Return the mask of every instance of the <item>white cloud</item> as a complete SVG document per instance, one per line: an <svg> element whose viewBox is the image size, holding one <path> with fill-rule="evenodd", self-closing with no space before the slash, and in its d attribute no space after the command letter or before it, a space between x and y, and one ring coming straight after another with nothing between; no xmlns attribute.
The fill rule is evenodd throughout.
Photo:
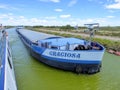
<svg viewBox="0 0 120 90"><path fill-rule="evenodd" d="M0 4L0 8L3 9L8 9L8 6L4 4Z"/></svg>
<svg viewBox="0 0 120 90"><path fill-rule="evenodd" d="M60 0L49 0L56 3L60 2Z"/></svg>
<svg viewBox="0 0 120 90"><path fill-rule="evenodd" d="M116 16L107 16L107 18L114 18Z"/></svg>
<svg viewBox="0 0 120 90"><path fill-rule="evenodd" d="M19 16L19 18L24 19L26 17L22 16Z"/></svg>
<svg viewBox="0 0 120 90"><path fill-rule="evenodd" d="M12 13L7 13L9 14L0 14L0 18L3 19L8 19L14 16L13 15Z"/></svg>
<svg viewBox="0 0 120 90"><path fill-rule="evenodd" d="M60 15L60 18L70 18L72 16L69 14L67 15Z"/></svg>
<svg viewBox="0 0 120 90"><path fill-rule="evenodd" d="M55 16L42 17L38 18L32 17L34 18L28 18L24 16L17 16L11 13L7 13L9 14L0 14L0 23L2 23L4 25L32 25L30 26L37 25L51 26L53 25L58 26L70 24L70 25L75 26L77 24L80 26L82 26L86 23L100 23L100 26L110 25L114 25L112 26L117 25L115 26L120 25L120 23L118 19L118 17L116 20L115 16L110 16L110 15L103 18L91 18L85 19L75 18L71 18L71 15L67 14L69 15L61 15L60 18L54 17ZM61 19L61 18L65 18L66 19ZM113 18L115 19L110 19Z"/></svg>
<svg viewBox="0 0 120 90"><path fill-rule="evenodd" d="M105 2L99 1L99 4L103 4Z"/></svg>
<svg viewBox="0 0 120 90"><path fill-rule="evenodd" d="M58 12L62 12L64 10L57 8L59 9L54 9L54 11Z"/></svg>
<svg viewBox="0 0 120 90"><path fill-rule="evenodd" d="M90 2L94 0L88 0Z"/></svg>
<svg viewBox="0 0 120 90"><path fill-rule="evenodd" d="M68 5L70 7L71 7L76 4L78 0L71 0Z"/></svg>
<svg viewBox="0 0 120 90"><path fill-rule="evenodd" d="M61 1L59 0L40 0L38 1L46 2L50 2L59 3Z"/></svg>
<svg viewBox="0 0 120 90"><path fill-rule="evenodd" d="M45 17L45 19L56 19L58 17L54 16L47 16L49 17Z"/></svg>
<svg viewBox="0 0 120 90"><path fill-rule="evenodd" d="M110 13L114 13L115 11L110 9L109 11Z"/></svg>
<svg viewBox="0 0 120 90"><path fill-rule="evenodd" d="M101 27L102 26L104 25L104 26L109 24L110 22L108 18L92 18L82 19L78 18L74 18L70 20L70 22L69 20L70 26L72 22L74 26L75 25L77 24L81 26L84 26L84 24L91 23L99 23ZM110 25L111 25L111 24L110 23Z"/></svg>
<svg viewBox="0 0 120 90"><path fill-rule="evenodd" d="M13 10L18 10L18 8L11 6L7 4L0 4L0 9Z"/></svg>
<svg viewBox="0 0 120 90"><path fill-rule="evenodd" d="M14 14L12 13L8 13L8 15L12 16Z"/></svg>
<svg viewBox="0 0 120 90"><path fill-rule="evenodd" d="M114 2L115 3L111 4L104 6L108 9L120 9L120 0L114 0Z"/></svg>
<svg viewBox="0 0 120 90"><path fill-rule="evenodd" d="M50 25L58 25L63 24L63 21L61 24L61 21L58 22L56 19L56 17L43 17L43 19L37 18L28 18L24 16L16 16L11 13L7 13L9 14L0 14L0 23L2 23L4 25L32 25L30 26L35 25L47 25L45 26Z"/></svg>

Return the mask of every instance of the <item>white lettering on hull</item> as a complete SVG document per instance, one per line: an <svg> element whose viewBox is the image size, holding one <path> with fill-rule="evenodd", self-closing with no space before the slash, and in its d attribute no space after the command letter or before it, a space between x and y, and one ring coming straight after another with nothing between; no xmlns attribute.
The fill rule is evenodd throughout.
<svg viewBox="0 0 120 90"><path fill-rule="evenodd" d="M64 51L56 50L46 49L43 53L42 55L49 57L62 59L73 60L83 60L92 61L90 60L95 61L101 61L102 57L103 57L104 51L99 52L101 51L96 52L98 51Z"/></svg>

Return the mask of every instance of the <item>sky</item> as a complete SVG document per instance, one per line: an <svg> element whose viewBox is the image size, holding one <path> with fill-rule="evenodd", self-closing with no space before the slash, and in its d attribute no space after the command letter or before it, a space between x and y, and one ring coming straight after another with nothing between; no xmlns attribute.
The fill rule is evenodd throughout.
<svg viewBox="0 0 120 90"><path fill-rule="evenodd" d="M0 24L7 25L29 25L33 26L36 25L53 26L57 26L68 25L68 24L73 26L77 25L80 26L84 26L84 24L94 23L98 23L102 26L120 26L120 0L0 0Z"/></svg>

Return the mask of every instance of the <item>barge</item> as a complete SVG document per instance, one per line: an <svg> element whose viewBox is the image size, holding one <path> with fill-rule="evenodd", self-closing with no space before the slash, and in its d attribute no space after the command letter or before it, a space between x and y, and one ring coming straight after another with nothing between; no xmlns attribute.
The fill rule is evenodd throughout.
<svg viewBox="0 0 120 90"><path fill-rule="evenodd" d="M42 62L50 66L61 69L69 71L72 71L78 73L86 73L91 74L99 72L101 68L102 60L104 54L105 48L100 44L96 42L92 42L85 40L72 37L71 38L67 38L59 36L57 36L49 34L38 32L25 29L18 29L16 30L19 36L23 42L27 47L31 55L37 59L41 62Z"/></svg>
<svg viewBox="0 0 120 90"><path fill-rule="evenodd" d="M9 44L7 32L5 30L1 30L0 33L0 90L17 90L16 79L15 80L14 68L13 64L12 59L11 49Z"/></svg>

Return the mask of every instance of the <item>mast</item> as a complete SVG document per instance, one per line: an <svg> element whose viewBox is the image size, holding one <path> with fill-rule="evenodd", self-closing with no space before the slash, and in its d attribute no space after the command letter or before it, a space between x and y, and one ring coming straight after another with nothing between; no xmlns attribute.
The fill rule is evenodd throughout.
<svg viewBox="0 0 120 90"><path fill-rule="evenodd" d="M2 30L2 24L0 24L0 30Z"/></svg>
<svg viewBox="0 0 120 90"><path fill-rule="evenodd" d="M83 24L87 27L87 31L86 29L85 32L89 32L90 36L89 41L91 42L93 37L94 37L96 31L99 30L99 23L93 23L91 24Z"/></svg>

